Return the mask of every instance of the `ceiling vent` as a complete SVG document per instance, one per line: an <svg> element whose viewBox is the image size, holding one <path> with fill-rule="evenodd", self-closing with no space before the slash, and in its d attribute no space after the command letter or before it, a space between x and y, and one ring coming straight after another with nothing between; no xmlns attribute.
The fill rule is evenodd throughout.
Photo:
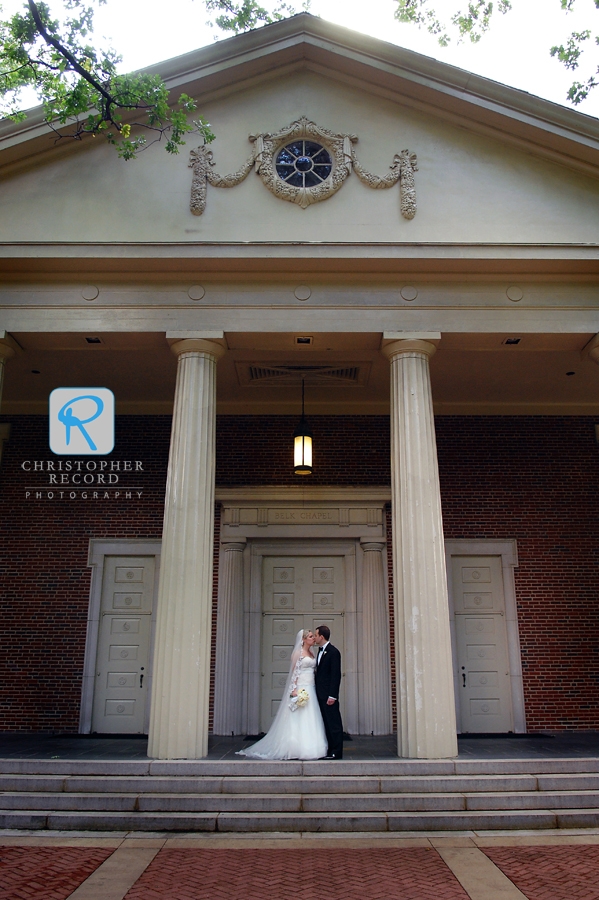
<svg viewBox="0 0 599 900"><path fill-rule="evenodd" d="M277 385L298 384L304 379L308 384L329 384L362 385L367 382L370 369L370 363L362 363L355 365L332 366L328 365L265 365L257 363L238 363L236 365L240 385L259 385L273 384Z"/></svg>

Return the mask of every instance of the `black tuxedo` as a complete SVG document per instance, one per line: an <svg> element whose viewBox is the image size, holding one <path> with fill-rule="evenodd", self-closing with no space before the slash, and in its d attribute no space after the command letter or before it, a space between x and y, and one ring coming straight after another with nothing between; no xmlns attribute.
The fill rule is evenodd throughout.
<svg viewBox="0 0 599 900"><path fill-rule="evenodd" d="M339 705L339 694L341 678L341 655L338 649L329 643L320 655L315 675L315 688L324 723L328 746L327 755L341 760L343 753L343 728ZM329 697L337 698L334 704L328 705L327 701Z"/></svg>

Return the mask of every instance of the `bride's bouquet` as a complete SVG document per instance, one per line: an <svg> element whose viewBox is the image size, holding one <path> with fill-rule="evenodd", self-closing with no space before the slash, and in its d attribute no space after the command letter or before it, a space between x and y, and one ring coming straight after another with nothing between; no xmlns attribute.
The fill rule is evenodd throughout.
<svg viewBox="0 0 599 900"><path fill-rule="evenodd" d="M301 688L298 692L296 696L292 696L289 703L289 707L293 712L297 709L306 705L309 699L309 695L307 690L305 688Z"/></svg>

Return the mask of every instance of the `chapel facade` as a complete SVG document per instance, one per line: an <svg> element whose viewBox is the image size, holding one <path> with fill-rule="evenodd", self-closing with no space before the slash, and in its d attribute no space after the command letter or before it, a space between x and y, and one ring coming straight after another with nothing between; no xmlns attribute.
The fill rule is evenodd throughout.
<svg viewBox="0 0 599 900"><path fill-rule="evenodd" d="M0 308L2 569L1 730L149 735L150 757L191 759L206 756L209 734L241 736L266 732L277 710L297 629L327 624L344 660L340 707L349 734L398 735L398 756L420 758L454 757L459 734L598 729L596 661L599 621L597 598L599 417L599 123L596 119L304 14L155 66L170 89L192 95L217 137L208 147L192 142L174 159L154 146L125 164L108 144L53 142L36 111L23 123L0 125ZM116 411L114 448L95 453L86 442L52 451L50 394L59 388L113 391ZM306 451L310 431L312 458L293 459L297 436Z"/></svg>

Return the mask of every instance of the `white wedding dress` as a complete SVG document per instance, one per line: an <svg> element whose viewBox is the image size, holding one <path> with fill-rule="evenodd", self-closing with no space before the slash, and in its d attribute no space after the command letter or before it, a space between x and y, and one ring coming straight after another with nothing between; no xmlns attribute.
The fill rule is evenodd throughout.
<svg viewBox="0 0 599 900"><path fill-rule="evenodd" d="M238 751L239 755L262 760L294 759L303 760L319 759L325 756L327 751L327 743L324 726L315 690L315 677L316 660L312 657L300 657L292 668L290 689L307 690L309 698L306 705L290 709L290 692L289 688L285 691L275 718L266 736L246 750Z"/></svg>

